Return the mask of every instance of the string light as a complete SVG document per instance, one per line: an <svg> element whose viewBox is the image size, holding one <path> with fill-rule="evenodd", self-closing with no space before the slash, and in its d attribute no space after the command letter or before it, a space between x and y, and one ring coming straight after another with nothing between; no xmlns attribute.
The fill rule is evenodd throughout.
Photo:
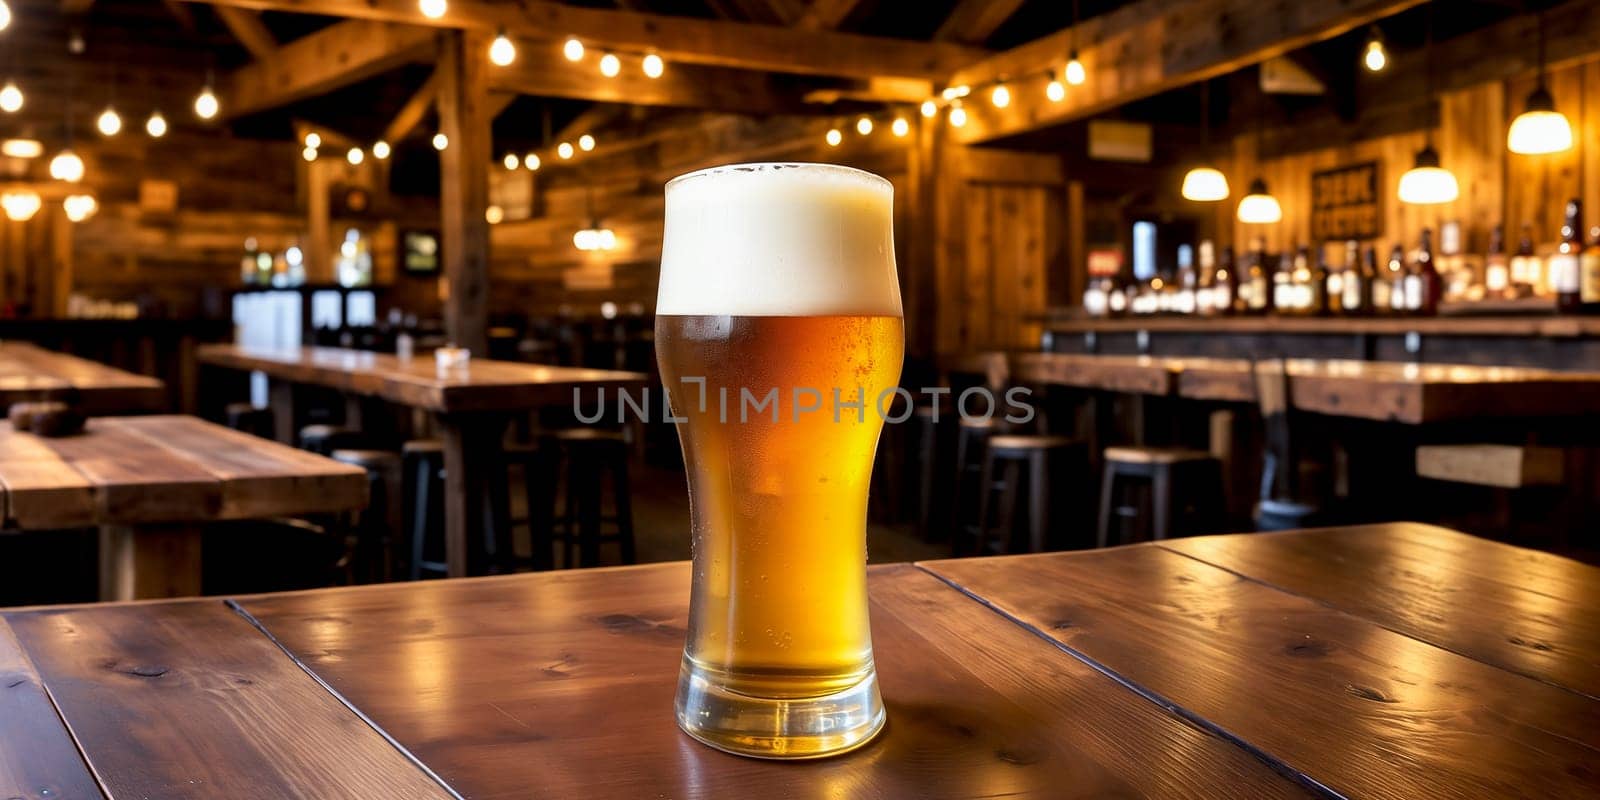
<svg viewBox="0 0 1600 800"><path fill-rule="evenodd" d="M644 55L641 65L643 73L648 77L652 79L660 78L664 73L664 61L660 56L654 53Z"/></svg>
<svg viewBox="0 0 1600 800"><path fill-rule="evenodd" d="M519 159L517 155L509 153L504 156L503 161L505 169L510 170L516 170L519 166Z"/></svg>
<svg viewBox="0 0 1600 800"><path fill-rule="evenodd" d="M531 171L538 171L542 163L540 156L535 153L527 153L522 161L525 168Z"/></svg>
<svg viewBox="0 0 1600 800"><path fill-rule="evenodd" d="M858 133L863 136L871 134L874 126L870 117L866 116L862 116L857 121L855 126Z"/></svg>
<svg viewBox="0 0 1600 800"><path fill-rule="evenodd" d="M920 106L920 113L925 118L931 118L937 115L938 111L938 105L933 99L927 99L922 102Z"/></svg>
<svg viewBox="0 0 1600 800"><path fill-rule="evenodd" d="M1060 80L1053 77L1046 86L1046 98L1052 102L1061 102L1065 97L1065 86Z"/></svg>
<svg viewBox="0 0 1600 800"><path fill-rule="evenodd" d="M303 145L307 148L315 149L320 147L322 141L320 135L315 132L308 132L304 138Z"/></svg>
<svg viewBox="0 0 1600 800"><path fill-rule="evenodd" d="M82 194L67 195L63 200L63 209L68 220L75 223L85 221L97 211L98 203L92 195Z"/></svg>
<svg viewBox="0 0 1600 800"><path fill-rule="evenodd" d="M432 138L432 145L436 151L443 151L448 147L449 141L448 137L443 132L438 132Z"/></svg>
<svg viewBox="0 0 1600 800"><path fill-rule="evenodd" d="M579 149L585 152L592 151L596 144L594 137L588 134L582 134L578 140L578 145Z"/></svg>
<svg viewBox="0 0 1600 800"><path fill-rule="evenodd" d="M1011 103L1011 94L1004 82L999 82L994 87L991 93L990 98L993 105L997 108L1006 108Z"/></svg>
<svg viewBox="0 0 1600 800"><path fill-rule="evenodd" d="M153 138L160 138L164 136L168 129L168 125L162 114L158 110L152 112L145 124L145 129L148 135Z"/></svg>
<svg viewBox="0 0 1600 800"><path fill-rule="evenodd" d="M22 159L32 159L41 156L44 152L42 143L36 139L12 138L0 142L0 153L8 157Z"/></svg>
<svg viewBox="0 0 1600 800"><path fill-rule="evenodd" d="M498 205L488 205L485 210L485 219L488 224L497 225L503 221L504 217L504 211L502 207Z"/></svg>
<svg viewBox="0 0 1600 800"><path fill-rule="evenodd" d="M602 75L609 78L619 76L621 69L621 63L619 58L613 53L606 53L601 58L599 64L599 69Z"/></svg>
<svg viewBox="0 0 1600 800"><path fill-rule="evenodd" d="M80 157L69 148L63 150L54 157L49 164L49 174L54 179L72 183L76 183L82 180L85 171L84 164Z"/></svg>
<svg viewBox="0 0 1600 800"><path fill-rule="evenodd" d="M444 16L448 9L447 0L419 0L419 9L423 16L429 19L438 19Z"/></svg>
<svg viewBox="0 0 1600 800"><path fill-rule="evenodd" d="M98 129L101 134L107 137L116 136L122 128L122 120L114 108L108 106L98 117L96 123Z"/></svg>
<svg viewBox="0 0 1600 800"><path fill-rule="evenodd" d="M7 113L14 113L21 109L24 103L24 95L14 81L8 80L2 89L0 87L0 109Z"/></svg>
<svg viewBox="0 0 1600 800"><path fill-rule="evenodd" d="M25 222L32 218L42 208L42 199L38 193L31 190L6 191L0 195L0 204L9 220L20 222Z"/></svg>
<svg viewBox="0 0 1600 800"><path fill-rule="evenodd" d="M489 59L494 65L503 67L508 66L515 61L517 54L515 45L502 28L491 44L488 53Z"/></svg>
<svg viewBox="0 0 1600 800"><path fill-rule="evenodd" d="M194 100L194 109L198 117L204 120L210 120L218 115L220 108L219 103L209 83Z"/></svg>
<svg viewBox="0 0 1600 800"><path fill-rule="evenodd" d="M0 0L0 30L4 30L10 25L12 18L12 13L8 5L4 0Z"/></svg>
<svg viewBox="0 0 1600 800"><path fill-rule="evenodd" d="M967 122L968 116L964 108L961 105L957 104L951 107L948 117L949 123L954 127L959 128L964 127Z"/></svg>
<svg viewBox="0 0 1600 800"><path fill-rule="evenodd" d="M615 249L617 242L615 232L608 228L600 227L598 222L591 222L591 227L576 231L573 237L574 246L579 250L587 252L602 251L609 251Z"/></svg>
<svg viewBox="0 0 1600 800"><path fill-rule="evenodd" d="M574 37L566 40L563 46L563 54L566 59L573 62L579 61L583 59L585 52L584 44Z"/></svg>
<svg viewBox="0 0 1600 800"><path fill-rule="evenodd" d="M825 140L829 146L837 147L842 143L842 134L838 128L832 128L825 134Z"/></svg>
<svg viewBox="0 0 1600 800"><path fill-rule="evenodd" d="M347 162L351 165L358 165L362 164L365 158L365 153L360 147L352 147L347 151L346 158Z"/></svg>
<svg viewBox="0 0 1600 800"><path fill-rule="evenodd" d="M1064 78L1067 83L1075 86L1084 84L1086 81L1086 71L1075 51L1070 55L1063 74Z"/></svg>
<svg viewBox="0 0 1600 800"><path fill-rule="evenodd" d="M390 156L391 150L390 146L385 140L378 140L372 147L372 153L375 158L382 160L386 159Z"/></svg>
<svg viewBox="0 0 1600 800"><path fill-rule="evenodd" d="M305 161L310 162L315 161L318 155L318 148L307 146L302 149L302 156Z"/></svg>
<svg viewBox="0 0 1600 800"><path fill-rule="evenodd" d="M971 93L971 87L967 85L959 85L947 87L942 91L942 98L947 101L953 101L966 96Z"/></svg>
<svg viewBox="0 0 1600 800"><path fill-rule="evenodd" d="M557 148L557 153L560 158L564 160L571 159L574 154L574 149L572 144L568 142L561 142Z"/></svg>
<svg viewBox="0 0 1600 800"><path fill-rule="evenodd" d="M896 117L891 126L891 131L894 136L901 139L909 133L909 122L903 117Z"/></svg>
<svg viewBox="0 0 1600 800"><path fill-rule="evenodd" d="M1364 48L1363 59L1363 65L1368 71L1376 73L1382 70L1386 67L1388 60L1386 49L1383 43L1381 32L1377 26L1373 25L1369 31L1369 36Z"/></svg>

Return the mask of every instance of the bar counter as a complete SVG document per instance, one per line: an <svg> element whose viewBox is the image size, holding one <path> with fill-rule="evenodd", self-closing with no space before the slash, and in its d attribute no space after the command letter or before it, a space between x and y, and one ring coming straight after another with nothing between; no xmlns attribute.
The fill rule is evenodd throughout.
<svg viewBox="0 0 1600 800"><path fill-rule="evenodd" d="M288 594L0 611L0 797L182 798L867 797L1593 797L1600 788L1600 668L1600 568L1431 526L1397 524L1179 539L1104 550L873 566L868 573L875 655L890 720L883 734L858 752L813 762L784 764L729 756L693 742L674 726L672 702L687 617L690 570L687 563L328 589Z"/></svg>

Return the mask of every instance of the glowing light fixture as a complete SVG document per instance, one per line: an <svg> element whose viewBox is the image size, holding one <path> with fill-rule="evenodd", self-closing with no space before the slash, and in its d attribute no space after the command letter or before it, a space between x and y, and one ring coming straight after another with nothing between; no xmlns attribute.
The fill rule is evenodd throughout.
<svg viewBox="0 0 1600 800"><path fill-rule="evenodd" d="M596 141L592 135L584 134L578 138L578 145L579 149L585 152L592 151L596 145Z"/></svg>
<svg viewBox="0 0 1600 800"><path fill-rule="evenodd" d="M654 53L651 53L644 56L641 65L643 73L648 77L654 79L660 78L664 73L664 61L660 56Z"/></svg>
<svg viewBox="0 0 1600 800"><path fill-rule="evenodd" d="M314 131L306 134L303 141L303 145L308 148L319 148L322 141L320 135Z"/></svg>
<svg viewBox="0 0 1600 800"><path fill-rule="evenodd" d="M53 158L49 165L49 174L54 179L72 183L76 183L82 180L85 171L84 164L80 157L69 148L64 149Z"/></svg>
<svg viewBox="0 0 1600 800"><path fill-rule="evenodd" d="M1229 196L1229 186L1223 173L1216 169L1208 166L1201 166L1190 169L1186 174L1182 184L1182 196L1186 199L1199 202L1212 202L1224 200Z"/></svg>
<svg viewBox="0 0 1600 800"><path fill-rule="evenodd" d="M866 116L861 116L857 121L855 127L857 131L860 135L869 135L873 130L874 124L871 118Z"/></svg>
<svg viewBox="0 0 1600 800"><path fill-rule="evenodd" d="M433 19L439 19L447 12L448 8L447 0L419 0L419 10L426 18Z"/></svg>
<svg viewBox="0 0 1600 800"><path fill-rule="evenodd" d="M925 118L931 118L937 115L938 111L938 105L933 99L927 99L922 102L920 106L920 113Z"/></svg>
<svg viewBox="0 0 1600 800"><path fill-rule="evenodd" d="M1075 51L1069 57L1069 59L1064 69L1063 76L1067 83L1074 86L1081 85L1086 82L1086 71Z"/></svg>
<svg viewBox="0 0 1600 800"><path fill-rule="evenodd" d="M825 136L825 140L829 146L837 147L842 143L842 132L837 128L828 130Z"/></svg>
<svg viewBox="0 0 1600 800"><path fill-rule="evenodd" d="M220 109L220 104L209 83L194 100L194 108L196 115L202 119L209 120L217 116Z"/></svg>
<svg viewBox="0 0 1600 800"><path fill-rule="evenodd" d="M495 225L500 224L504 219L504 211L502 207L498 205L488 205L485 210L485 219L488 224Z"/></svg>
<svg viewBox="0 0 1600 800"><path fill-rule="evenodd" d="M590 227L575 232L573 239L574 245L578 250L587 252L608 251L615 249L617 242L615 234L611 229L600 226L598 222L592 222Z"/></svg>
<svg viewBox="0 0 1600 800"><path fill-rule="evenodd" d="M947 101L952 101L967 96L971 90L970 86L966 85L959 85L955 86L947 87L942 91L942 97Z"/></svg>
<svg viewBox="0 0 1600 800"><path fill-rule="evenodd" d="M964 127L968 119L968 114L962 106L955 105L950 109L948 119L950 124L957 128Z"/></svg>
<svg viewBox="0 0 1600 800"><path fill-rule="evenodd" d="M572 159L574 153L574 148L572 144L568 142L560 142L557 148L557 153L558 157L564 160Z"/></svg>
<svg viewBox="0 0 1600 800"><path fill-rule="evenodd" d="M8 27L12 19L12 13L8 5L4 0L0 0L0 30L4 30Z"/></svg>
<svg viewBox="0 0 1600 800"><path fill-rule="evenodd" d="M150 116L146 119L145 128L147 135L153 138L161 138L167 133L168 125L162 114L158 110L152 112Z"/></svg>
<svg viewBox="0 0 1600 800"><path fill-rule="evenodd" d="M1046 87L1046 97L1052 102L1061 102L1065 97L1065 86L1060 80L1052 78L1048 83Z"/></svg>
<svg viewBox="0 0 1600 800"><path fill-rule="evenodd" d="M371 147L373 157L382 160L387 159L391 153L390 145L385 141L379 140Z"/></svg>
<svg viewBox="0 0 1600 800"><path fill-rule="evenodd" d="M541 160L538 154L534 153L529 153L525 155L523 162L525 168L531 171L537 171L541 165Z"/></svg>
<svg viewBox="0 0 1600 800"><path fill-rule="evenodd" d="M1004 82L996 84L992 90L990 98L993 105L997 108L1004 108L1010 105L1011 99L1011 94L1009 89Z"/></svg>
<svg viewBox="0 0 1600 800"><path fill-rule="evenodd" d="M1435 204L1455 201L1459 195L1458 181L1451 172L1441 167L1438 153L1430 143L1416 154L1414 166L1401 176L1398 187L1398 197L1403 202L1413 204Z"/></svg>
<svg viewBox="0 0 1600 800"><path fill-rule="evenodd" d="M439 132L432 137L432 145L436 151L443 151L449 146L449 138L444 133Z"/></svg>
<svg viewBox="0 0 1600 800"><path fill-rule="evenodd" d="M515 61L517 54L515 45L502 29L491 43L488 53L491 63L500 67L508 66Z"/></svg>
<svg viewBox="0 0 1600 800"><path fill-rule="evenodd" d="M310 162L315 161L318 156L318 148L308 146L303 148L302 152L302 156L305 161Z"/></svg>
<svg viewBox="0 0 1600 800"><path fill-rule="evenodd" d="M503 161L505 169L510 170L514 170L518 168L520 164L520 161L517 155L509 153L504 156Z"/></svg>
<svg viewBox="0 0 1600 800"><path fill-rule="evenodd" d="M42 199L38 193L31 190L17 190L0 193L0 206L9 220L20 222L25 222L38 213L42 206Z"/></svg>
<svg viewBox="0 0 1600 800"><path fill-rule="evenodd" d="M8 80L2 89L0 87L0 110L9 113L14 113L22 108L24 101L24 95L14 81Z"/></svg>
<svg viewBox="0 0 1600 800"><path fill-rule="evenodd" d="M97 118L96 125L101 134L108 137L114 136L119 133L122 127L122 121L119 114L113 108L108 106Z"/></svg>
<svg viewBox="0 0 1600 800"><path fill-rule="evenodd" d="M0 154L13 158L24 159L38 158L44 152L42 142L32 139L13 138L4 140L0 145Z"/></svg>
<svg viewBox="0 0 1600 800"><path fill-rule="evenodd" d="M599 65L599 69L602 75L609 78L619 76L621 69L621 63L619 58L613 53L605 53L600 60Z"/></svg>
<svg viewBox="0 0 1600 800"><path fill-rule="evenodd" d="M1544 14L1540 13L1538 19L1538 85L1528 96L1524 112L1514 119L1507 136L1507 148L1515 153L1533 155L1560 152L1570 149L1573 143L1571 126L1566 117L1555 109L1553 97L1546 87L1546 67Z"/></svg>
<svg viewBox="0 0 1600 800"><path fill-rule="evenodd" d="M74 194L63 198L63 209L69 221L76 223L81 222L92 216L98 209L97 201L92 195L84 194Z"/></svg>
<svg viewBox="0 0 1600 800"><path fill-rule="evenodd" d="M898 138L905 137L909 132L909 122L903 117L896 117L891 124L891 131L894 136Z"/></svg>
<svg viewBox="0 0 1600 800"><path fill-rule="evenodd" d="M1381 40L1377 38L1371 38L1366 45L1363 57L1363 64L1368 71L1376 73L1381 71L1387 66L1388 60L1385 48Z"/></svg>
<svg viewBox="0 0 1600 800"><path fill-rule="evenodd" d="M1246 196L1241 199L1237 209L1237 218L1240 222L1258 224L1278 223L1282 218L1282 211L1278 200L1268 192L1265 182L1259 177L1251 182Z"/></svg>
<svg viewBox="0 0 1600 800"><path fill-rule="evenodd" d="M360 147L352 147L347 151L346 158L347 162L351 165L359 165L363 163L365 158L365 153Z"/></svg>
<svg viewBox="0 0 1600 800"><path fill-rule="evenodd" d="M585 52L584 44L574 37L566 40L563 46L563 54L566 59L573 62L581 61L584 56Z"/></svg>

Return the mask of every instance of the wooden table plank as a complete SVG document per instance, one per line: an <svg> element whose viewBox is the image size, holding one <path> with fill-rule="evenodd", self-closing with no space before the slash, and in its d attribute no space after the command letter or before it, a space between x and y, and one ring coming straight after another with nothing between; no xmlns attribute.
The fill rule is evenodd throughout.
<svg viewBox="0 0 1600 800"><path fill-rule="evenodd" d="M165 385L160 379L128 372L89 360L48 350L23 342L0 342L0 407L29 400L70 400L86 412L96 414L159 410L165 403Z"/></svg>
<svg viewBox="0 0 1600 800"><path fill-rule="evenodd" d="M0 618L0 797L35 800L63 798L99 798L103 795L47 694L37 673L19 645L8 623Z"/></svg>
<svg viewBox="0 0 1600 800"><path fill-rule="evenodd" d="M0 485L5 487L5 506L0 514L5 526L27 530L84 527L95 524L97 506L91 482L47 446L47 440L25 433L17 434L8 423L0 423Z"/></svg>
<svg viewBox="0 0 1600 800"><path fill-rule="evenodd" d="M1481 539L1434 526L1400 523L1313 531L1189 538L1162 542L1162 546L1373 621L1385 627L1463 655L1600 699L1600 573L1600 569L1561 557Z"/></svg>
<svg viewBox="0 0 1600 800"><path fill-rule="evenodd" d="M219 600L93 607L14 613L6 616L94 770L113 800L128 798L448 798L453 796L302 670L244 618Z"/></svg>
<svg viewBox="0 0 1600 800"><path fill-rule="evenodd" d="M1365 620L1158 547L1145 545L1113 550L927 563L925 567L1137 686L1228 731L1340 794L1352 797L1485 796L1594 797L1600 788L1600 703L1424 643Z"/></svg>
<svg viewBox="0 0 1600 800"><path fill-rule="evenodd" d="M1178 374L1169 360L1145 356L1101 355L1052 353L1017 353L1011 357L1010 376L1016 383L1072 386L1078 388L1146 395L1165 395L1171 393Z"/></svg>
<svg viewBox="0 0 1600 800"><path fill-rule="evenodd" d="M1168 713L912 566L899 564L868 570L875 655L890 720L882 737L852 755L806 763L774 763L730 756L694 742L675 727L672 704L686 625L690 565L674 564L343 589L241 599L240 603L319 676L467 797L782 797L1219 796L1297 796L1308 790L1273 771L1239 747Z"/></svg>
<svg viewBox="0 0 1600 800"><path fill-rule="evenodd" d="M99 522L129 523L207 520L217 517L221 502L221 483L217 477L195 462L123 429L110 417L89 420L84 435L40 439L46 446L88 479L94 488Z"/></svg>

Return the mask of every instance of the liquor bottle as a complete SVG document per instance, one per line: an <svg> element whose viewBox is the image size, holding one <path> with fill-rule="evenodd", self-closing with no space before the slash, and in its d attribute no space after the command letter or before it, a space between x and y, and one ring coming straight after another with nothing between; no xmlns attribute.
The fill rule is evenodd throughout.
<svg viewBox="0 0 1600 800"><path fill-rule="evenodd" d="M1220 315L1233 314L1238 285L1238 275L1232 245L1222 248L1221 258L1216 270L1212 285L1214 312ZM1597 257L1600 257L1600 248L1596 248Z"/></svg>
<svg viewBox="0 0 1600 800"><path fill-rule="evenodd" d="M1271 280L1267 272L1267 255L1264 250L1264 241L1258 238L1250 257L1249 271L1244 283L1240 288L1240 297L1245 313L1256 315L1265 315L1271 309Z"/></svg>
<svg viewBox="0 0 1600 800"><path fill-rule="evenodd" d="M1294 302L1292 286L1293 276L1293 257L1290 252L1286 250L1279 257L1276 263L1276 267L1271 277L1270 302L1270 310L1279 315L1292 314Z"/></svg>
<svg viewBox="0 0 1600 800"><path fill-rule="evenodd" d="M1347 314L1372 315L1379 313L1374 298L1374 291L1378 281L1376 246L1368 245L1360 255L1360 264L1353 267L1354 273L1346 277L1345 292L1345 308Z"/></svg>
<svg viewBox="0 0 1600 800"><path fill-rule="evenodd" d="M240 266L240 277L243 285L250 286L256 283L259 269L257 265L258 247L257 239L250 237L244 241L244 250Z"/></svg>
<svg viewBox="0 0 1600 800"><path fill-rule="evenodd" d="M1406 311L1404 278L1406 273L1405 259L1403 248L1397 244L1391 250L1383 278L1384 288L1383 292L1386 302L1383 307L1392 315L1403 315Z"/></svg>
<svg viewBox="0 0 1600 800"><path fill-rule="evenodd" d="M1488 253L1485 262L1484 282L1485 296L1489 298L1502 298L1507 295L1510 281L1509 264L1504 249L1504 225L1496 225L1492 231Z"/></svg>
<svg viewBox="0 0 1600 800"><path fill-rule="evenodd" d="M1537 278L1540 271L1537 258L1534 252L1531 235L1531 226L1525 223L1522 228L1521 236L1516 253L1510 261L1511 294L1515 297L1526 297L1536 294Z"/></svg>
<svg viewBox="0 0 1600 800"><path fill-rule="evenodd" d="M1582 302L1582 312L1586 314L1600 314L1600 223L1590 227L1590 236L1588 244L1584 249L1580 258L1581 281L1580 294Z"/></svg>
<svg viewBox="0 0 1600 800"><path fill-rule="evenodd" d="M1109 316L1119 317L1128 313L1131 288L1126 282L1121 269L1109 277L1107 285L1107 310Z"/></svg>
<svg viewBox="0 0 1600 800"><path fill-rule="evenodd" d="M1577 313L1581 304L1581 275L1580 258L1583 247L1582 207L1581 200L1575 198L1568 201L1564 223L1561 229L1561 241L1557 252L1549 261L1549 282L1556 299L1558 313Z"/></svg>
<svg viewBox="0 0 1600 800"><path fill-rule="evenodd" d="M1099 318L1107 316L1109 299L1108 292L1110 280L1106 278L1090 275L1084 290L1082 302L1085 313L1092 317Z"/></svg>
<svg viewBox="0 0 1600 800"><path fill-rule="evenodd" d="M1215 312L1215 299L1214 292L1215 270L1214 250L1211 240L1204 240L1198 245L1197 260L1197 283L1195 291L1195 313L1204 316L1212 316Z"/></svg>
<svg viewBox="0 0 1600 800"><path fill-rule="evenodd" d="M1411 267L1405 278L1405 303L1408 313L1429 316L1437 314L1438 305L1443 292L1443 279L1438 270L1432 249L1432 231L1428 228L1422 229L1421 244Z"/></svg>
<svg viewBox="0 0 1600 800"><path fill-rule="evenodd" d="M1170 312L1181 315L1192 315L1196 312L1197 300L1198 278L1193 261L1192 249L1186 245L1178 248L1178 268L1170 299Z"/></svg>
<svg viewBox="0 0 1600 800"><path fill-rule="evenodd" d="M1330 272L1326 259L1326 242L1318 244L1311 265L1310 279L1303 289L1306 307L1305 313L1317 316L1325 316L1330 313L1332 302L1328 284Z"/></svg>
<svg viewBox="0 0 1600 800"><path fill-rule="evenodd" d="M1311 279L1311 271L1309 265L1309 249L1304 245L1300 245L1295 251L1286 287L1284 291L1287 309L1280 307L1279 313L1289 313L1295 315L1306 315L1309 311L1309 286Z"/></svg>

